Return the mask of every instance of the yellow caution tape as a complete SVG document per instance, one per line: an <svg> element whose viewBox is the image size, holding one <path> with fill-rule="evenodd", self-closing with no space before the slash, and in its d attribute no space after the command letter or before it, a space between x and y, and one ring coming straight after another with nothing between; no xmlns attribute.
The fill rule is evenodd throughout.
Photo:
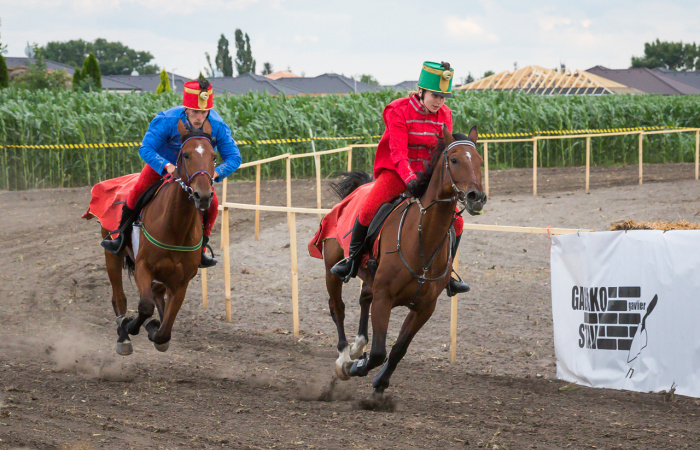
<svg viewBox="0 0 700 450"><path fill-rule="evenodd" d="M694 130L694 128L671 126L647 126L643 127L604 129L551 130L541 130L530 132L516 132L480 133L479 138L510 138L529 137L553 135L566 135L589 134L617 132L647 131L668 129L681 130ZM118 142L116 143L101 143L34 145L12 144L0 145L0 148L43 149L73 149L96 148L129 147L139 147L143 144L140 142ZM291 143L301 143L315 141L350 140L377 139L381 137L381 135L367 136L331 137L319 137L279 139L270 139L254 141L244 140L235 141L239 146L250 145L282 144Z"/></svg>

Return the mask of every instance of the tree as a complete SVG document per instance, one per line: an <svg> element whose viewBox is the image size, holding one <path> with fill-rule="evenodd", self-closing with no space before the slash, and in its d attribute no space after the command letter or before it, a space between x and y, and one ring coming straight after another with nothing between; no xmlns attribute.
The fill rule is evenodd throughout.
<svg viewBox="0 0 700 450"><path fill-rule="evenodd" d="M475 81L470 71L467 76L463 81L463 84L468 84L473 82L474 81Z"/></svg>
<svg viewBox="0 0 700 450"><path fill-rule="evenodd" d="M251 50L249 37L247 33L244 34L240 29L236 29L235 34L236 46L237 50L236 55L236 69L239 75L250 73L255 73L256 61L253 59Z"/></svg>
<svg viewBox="0 0 700 450"><path fill-rule="evenodd" d="M81 85L84 78L80 67L76 67L73 75L72 82L73 90L82 90L82 89Z"/></svg>
<svg viewBox="0 0 700 450"><path fill-rule="evenodd" d="M215 77L216 73L216 72L212 64L210 56L208 52L205 52L205 57L208 67L204 68L208 72L207 75L209 77Z"/></svg>
<svg viewBox="0 0 700 450"><path fill-rule="evenodd" d="M683 44L682 42L667 42L656 39L656 41L644 44L644 57L631 57L631 68L638 68L642 67L649 68L657 68L661 67L671 70L700 70L700 47L694 43Z"/></svg>
<svg viewBox="0 0 700 450"><path fill-rule="evenodd" d="M217 52L216 56L215 61L217 67L223 74L223 76L233 76L233 68L232 59L230 55L229 48L229 42L222 33L220 38L218 42Z"/></svg>
<svg viewBox="0 0 700 450"><path fill-rule="evenodd" d="M368 74L362 74L360 78L360 81L367 84L374 85L379 85L379 83L372 75Z"/></svg>
<svg viewBox="0 0 700 450"><path fill-rule="evenodd" d="M495 72L491 70L488 70L484 73L483 78L485 78L495 74Z"/></svg>
<svg viewBox="0 0 700 450"><path fill-rule="evenodd" d="M0 54L0 88L5 88L9 86L9 75L8 70L5 59L2 55L1 51Z"/></svg>
<svg viewBox="0 0 700 450"><path fill-rule="evenodd" d="M156 90L156 94L160 94L164 92L170 92L171 90L169 79L167 72L163 68L160 73L160 82Z"/></svg>
<svg viewBox="0 0 700 450"><path fill-rule="evenodd" d="M141 51L139 52L128 47L119 42L111 42L100 38L91 43L81 39L64 42L50 42L42 49L47 59L78 67L88 55L92 52L95 56L100 66L102 73L106 75L129 75L135 70L141 74L155 74L158 70L157 65L149 64L153 57L152 53Z"/></svg>
<svg viewBox="0 0 700 450"><path fill-rule="evenodd" d="M99 65L95 56L91 52L84 61L82 69L81 74L84 79L91 79L97 89L101 89L101 73Z"/></svg>
<svg viewBox="0 0 700 450"><path fill-rule="evenodd" d="M69 85L69 76L65 70L59 70L55 71L46 69L45 59L43 53L35 46L34 52L35 56L35 62L29 64L27 72L20 74L14 78L12 84L18 88L34 90L41 89L49 89L53 90L62 89L66 89Z"/></svg>
<svg viewBox="0 0 700 450"><path fill-rule="evenodd" d="M273 69L271 63L267 62L265 62L263 67L262 74L263 76L266 75L273 73Z"/></svg>

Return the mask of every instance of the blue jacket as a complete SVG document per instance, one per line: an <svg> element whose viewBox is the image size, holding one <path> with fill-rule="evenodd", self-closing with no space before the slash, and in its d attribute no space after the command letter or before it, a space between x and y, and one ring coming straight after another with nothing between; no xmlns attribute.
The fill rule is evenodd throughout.
<svg viewBox="0 0 700 450"><path fill-rule="evenodd" d="M166 174L165 165L169 163L175 165L181 146L181 137L177 129L180 118L186 123L187 119L184 106L180 106L158 113L151 122L139 149L139 156L157 172L162 175ZM211 134L215 151L218 151L223 161L214 169L219 175L218 181L222 181L239 167L242 161L239 149L232 137L230 129L219 115L212 109L209 114L208 119L212 128Z"/></svg>

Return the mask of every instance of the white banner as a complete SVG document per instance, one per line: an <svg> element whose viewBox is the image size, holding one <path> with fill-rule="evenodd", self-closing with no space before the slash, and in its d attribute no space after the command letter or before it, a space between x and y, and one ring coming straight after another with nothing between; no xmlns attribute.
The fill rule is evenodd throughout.
<svg viewBox="0 0 700 450"><path fill-rule="evenodd" d="M677 394L700 397L700 231L674 231L636 230L587 233L552 236L551 271L554 340L558 378L588 386L648 392L669 391L673 385Z"/></svg>

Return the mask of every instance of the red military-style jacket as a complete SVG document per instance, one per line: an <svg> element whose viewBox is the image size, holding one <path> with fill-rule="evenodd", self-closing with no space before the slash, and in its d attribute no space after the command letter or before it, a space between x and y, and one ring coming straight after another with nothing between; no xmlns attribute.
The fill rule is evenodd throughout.
<svg viewBox="0 0 700 450"><path fill-rule="evenodd" d="M383 117L386 127L377 149L374 166L374 175L376 179L383 170L390 170L396 172L406 184L417 177L416 172L424 171L431 160L438 139L442 137L445 126L451 134L453 125L452 120L452 112L445 104L435 113L428 113L421 103L418 94L412 96L395 100L385 107Z"/></svg>

